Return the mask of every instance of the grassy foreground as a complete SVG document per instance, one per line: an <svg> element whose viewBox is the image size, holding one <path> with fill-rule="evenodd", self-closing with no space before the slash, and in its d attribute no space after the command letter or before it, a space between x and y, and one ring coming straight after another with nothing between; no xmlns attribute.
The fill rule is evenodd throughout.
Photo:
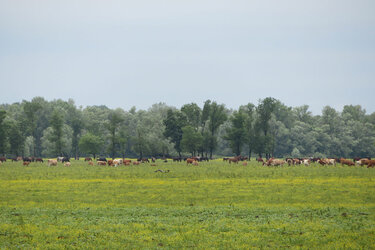
<svg viewBox="0 0 375 250"><path fill-rule="evenodd" d="M40 248L44 249L83 248L115 249L160 248L182 249L187 248L213 249L286 248L313 248L317 249L360 248L370 249L375 247L375 170L362 167L321 166L265 167L253 162L246 166L224 163L219 160L188 167L185 163L158 162L156 167L151 165L111 167L91 167L83 162L72 162L72 167L48 167L44 164L34 163L27 168L18 163L7 162L0 166L0 248ZM153 172L158 169L170 170L169 173Z"/></svg>

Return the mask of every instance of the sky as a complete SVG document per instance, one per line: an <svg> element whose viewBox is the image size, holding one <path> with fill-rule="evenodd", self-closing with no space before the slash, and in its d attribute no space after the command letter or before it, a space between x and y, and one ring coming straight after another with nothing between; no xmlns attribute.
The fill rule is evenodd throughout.
<svg viewBox="0 0 375 250"><path fill-rule="evenodd" d="M194 102L202 107L205 100L209 99L235 109L250 102L256 105L260 99L268 97L276 98L286 105L295 107L307 104L314 114L320 114L323 107L328 105L340 111L344 105L360 105L369 113L375 112L375 0L320 0L312 1L290 0L255 0L196 0L182 1L162 0L158 1L144 0L131 1L123 0L55 0L0 0L0 103L14 103L40 96L47 100L72 98L78 106L105 105L111 108L121 108L128 110L134 106L138 109L146 109L159 102L177 107Z"/></svg>

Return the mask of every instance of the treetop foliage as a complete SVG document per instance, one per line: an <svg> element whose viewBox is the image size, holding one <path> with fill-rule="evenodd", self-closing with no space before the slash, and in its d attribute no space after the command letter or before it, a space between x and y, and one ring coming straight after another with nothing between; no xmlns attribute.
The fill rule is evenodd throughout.
<svg viewBox="0 0 375 250"><path fill-rule="evenodd" d="M375 113L369 114L359 105L346 105L341 112L329 106L323 108L321 115L313 115L308 105L297 107L288 107L275 98L269 97L259 100L257 104L249 103L241 106L236 110L227 109L224 105L208 99L201 105L194 103L185 104L180 109L161 103L154 104L147 110L138 110L134 107L127 111L120 108L111 109L103 105L83 107L77 107L72 99L47 101L41 97L36 97L29 101L25 100L17 103L0 105L0 154L12 157L20 155L24 156L53 157L60 155L75 157L87 155L93 156L132 157L152 156L159 157L168 156L197 155L211 157L215 155L225 156L232 155L241 155L285 157L292 156L362 157L375 156Z"/></svg>

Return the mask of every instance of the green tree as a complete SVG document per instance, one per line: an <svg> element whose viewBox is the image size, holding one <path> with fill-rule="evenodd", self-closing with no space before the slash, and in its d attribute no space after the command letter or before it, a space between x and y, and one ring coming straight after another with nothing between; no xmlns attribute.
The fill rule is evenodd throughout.
<svg viewBox="0 0 375 250"><path fill-rule="evenodd" d="M5 121L6 115L6 111L2 110L0 110L0 153L3 155L5 155L6 148L7 132L7 127Z"/></svg>
<svg viewBox="0 0 375 250"><path fill-rule="evenodd" d="M33 153L32 151L33 156L36 156L36 147L37 127L37 120L38 122L37 112L42 109L42 104L37 100L39 99L34 98L31 102L25 101L24 102L23 108L26 119L27 124L28 124L27 128L28 128L27 134L32 136L33 140Z"/></svg>
<svg viewBox="0 0 375 250"><path fill-rule="evenodd" d="M240 107L240 111L244 113L245 117L244 124L245 135L244 133L245 140L248 150L248 156L250 160L251 158L251 154L255 147L255 130L254 126L255 122L255 108L254 104L250 103L246 104L248 105L242 106Z"/></svg>
<svg viewBox="0 0 375 250"><path fill-rule="evenodd" d="M187 123L198 131L200 124L201 126L201 121L202 111L200 107L195 103L190 103L192 104L186 104L181 107L181 111L187 118Z"/></svg>
<svg viewBox="0 0 375 250"><path fill-rule="evenodd" d="M206 110L203 111L208 112L208 116L209 120L208 129L210 133L212 138L210 141L209 149L210 153L210 158L212 159L213 150L216 148L217 143L216 133L219 127L227 120L227 116L226 112L225 107L223 104L219 105L215 102L210 103L209 105L209 101L206 101L205 106L207 106Z"/></svg>
<svg viewBox="0 0 375 250"><path fill-rule="evenodd" d="M182 128L183 133L181 143L181 147L185 152L189 152L193 155L191 156L195 156L203 141L203 138L201 134L195 130L192 126L189 125Z"/></svg>
<svg viewBox="0 0 375 250"><path fill-rule="evenodd" d="M9 133L10 153L16 156L20 156L23 152L23 151L25 140L26 139L23 134L21 130L21 127L19 123L15 121L12 121L10 127Z"/></svg>
<svg viewBox="0 0 375 250"><path fill-rule="evenodd" d="M62 151L64 150L62 150L64 146L62 136L63 138L63 132L64 118L62 113L61 110L59 110L55 109L52 114L50 122L51 126L53 130L53 134L51 138L51 142L54 142L55 146L55 152L56 154L61 156L64 155Z"/></svg>
<svg viewBox="0 0 375 250"><path fill-rule="evenodd" d="M104 142L103 141L100 137L90 133L87 133L82 136L81 137L79 141L79 148L81 152L88 154L92 154L95 159L98 153L99 154L103 145Z"/></svg>
<svg viewBox="0 0 375 250"><path fill-rule="evenodd" d="M171 109L167 110L167 115L163 122L164 126L165 124L164 136L169 139L173 144L174 142L174 147L177 152L181 158L181 142L183 133L182 128L187 125L187 120L186 116L179 111L175 111Z"/></svg>
<svg viewBox="0 0 375 250"><path fill-rule="evenodd" d="M235 111L231 117L230 116L230 121L232 126L229 128L227 128L227 134L224 138L229 141L231 147L233 152L237 156L241 154L242 145L244 144L246 138L245 137L246 132L244 127L246 118L242 111Z"/></svg>
<svg viewBox="0 0 375 250"><path fill-rule="evenodd" d="M118 131L121 124L124 120L123 114L121 109L117 109L117 110L110 112L108 119L107 128L109 132L110 136L109 135L110 142L108 150L112 158L114 158L116 153L116 147L118 143L117 132Z"/></svg>

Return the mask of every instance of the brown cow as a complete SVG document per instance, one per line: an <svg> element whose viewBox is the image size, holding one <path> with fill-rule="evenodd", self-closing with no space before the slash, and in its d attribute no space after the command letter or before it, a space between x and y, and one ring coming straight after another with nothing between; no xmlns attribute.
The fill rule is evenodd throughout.
<svg viewBox="0 0 375 250"><path fill-rule="evenodd" d="M104 166L108 165L107 164L107 162L105 161L97 161L97 165Z"/></svg>
<svg viewBox="0 0 375 250"><path fill-rule="evenodd" d="M367 168L374 167L375 165L375 160L368 160L367 166L368 164Z"/></svg>
<svg viewBox="0 0 375 250"><path fill-rule="evenodd" d="M132 161L131 160L127 160L123 159L123 164L126 165L130 165Z"/></svg>
<svg viewBox="0 0 375 250"><path fill-rule="evenodd" d="M91 157L87 157L86 156L85 161L92 161L92 158Z"/></svg>
<svg viewBox="0 0 375 250"><path fill-rule="evenodd" d="M234 162L232 163L237 163L238 165L239 158L237 157L232 157L234 158L229 158L228 161L230 163Z"/></svg>
<svg viewBox="0 0 375 250"><path fill-rule="evenodd" d="M71 166L71 163L70 162L66 162L65 161L64 166L69 167Z"/></svg>
<svg viewBox="0 0 375 250"><path fill-rule="evenodd" d="M108 166L114 166L113 160L108 160Z"/></svg>
<svg viewBox="0 0 375 250"><path fill-rule="evenodd" d="M187 158L187 161L186 159L187 164L191 164L196 160L192 158Z"/></svg>
<svg viewBox="0 0 375 250"><path fill-rule="evenodd" d="M89 161L88 164L88 165L93 166L94 166L94 165L93 161Z"/></svg>
<svg viewBox="0 0 375 250"><path fill-rule="evenodd" d="M139 165L140 163L140 161L135 161L134 160L133 165Z"/></svg>
<svg viewBox="0 0 375 250"><path fill-rule="evenodd" d="M354 166L355 164L353 161L342 158L340 158L340 162L343 167L343 165Z"/></svg>
<svg viewBox="0 0 375 250"><path fill-rule="evenodd" d="M28 161L24 161L26 162L23 162L24 167L25 166L29 166L30 162Z"/></svg>

